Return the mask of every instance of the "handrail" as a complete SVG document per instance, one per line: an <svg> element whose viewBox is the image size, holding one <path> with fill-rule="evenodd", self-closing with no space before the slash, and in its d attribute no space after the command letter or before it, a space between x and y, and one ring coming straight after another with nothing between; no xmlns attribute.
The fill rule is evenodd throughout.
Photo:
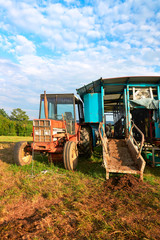
<svg viewBox="0 0 160 240"><path fill-rule="evenodd" d="M98 129L102 143L104 144L104 139L103 136L105 137L107 138L106 134L105 133L104 126L103 128L103 124L101 121L99 124L99 128ZM102 134L101 130L103 131L103 135L102 137ZM108 139L107 140L108 142Z"/></svg>
<svg viewBox="0 0 160 240"><path fill-rule="evenodd" d="M104 136L106 137L105 131L103 126L103 122L100 122L99 125L99 129L98 130L100 131L101 128L103 131ZM98 133L100 133L100 136L102 136L101 132Z"/></svg>
<svg viewBox="0 0 160 240"><path fill-rule="evenodd" d="M144 144L144 135L142 131L137 127L133 121L130 122L132 122L132 126L130 130L129 135L133 140L139 149L139 151L137 157L138 158L139 158L142 150L142 148ZM137 142L133 136L132 133L132 131L134 127L138 130L137 131L141 134L141 137L142 139L141 138L140 149Z"/></svg>
<svg viewBox="0 0 160 240"><path fill-rule="evenodd" d="M105 132L103 125L103 122L100 122L99 124L99 128L98 129L102 143L102 144L107 155L107 159L106 160L110 159L109 158L109 155L108 150L106 144L107 142L108 144L108 140L106 135ZM103 137L102 134L101 129L103 132ZM105 167L107 167L106 165ZM107 163L108 165L108 162Z"/></svg>

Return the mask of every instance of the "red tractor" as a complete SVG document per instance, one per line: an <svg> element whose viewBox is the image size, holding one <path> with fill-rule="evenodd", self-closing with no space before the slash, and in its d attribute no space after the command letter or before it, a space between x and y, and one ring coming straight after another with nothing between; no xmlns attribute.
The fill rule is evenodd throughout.
<svg viewBox="0 0 160 240"><path fill-rule="evenodd" d="M47 153L49 160L53 161L58 158L63 158L64 167L69 170L75 170L77 166L79 154L89 157L92 152L92 130L90 126L84 123L83 105L81 100L73 94L47 94L45 93L40 95L40 106L39 119L33 120L33 143L25 142L19 142L15 145L14 152L14 162L18 165L23 165L30 164L32 159L32 154L34 150L34 152Z"/></svg>

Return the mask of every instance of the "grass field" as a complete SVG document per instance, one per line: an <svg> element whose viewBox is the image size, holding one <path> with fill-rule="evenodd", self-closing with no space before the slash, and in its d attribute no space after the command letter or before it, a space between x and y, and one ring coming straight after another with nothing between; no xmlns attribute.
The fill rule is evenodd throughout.
<svg viewBox="0 0 160 240"><path fill-rule="evenodd" d="M3 142L12 142L27 141L33 141L33 137L29 137L17 136L0 136L0 140L1 144Z"/></svg>
<svg viewBox="0 0 160 240"><path fill-rule="evenodd" d="M7 139L0 137L0 230L0 239L79 239L159 239L160 225L160 168L156 168L146 167L144 175L144 184L136 177L129 175L112 175L108 181L105 181L105 170L102 166L102 158L101 147L97 147L94 152L92 158L88 159L83 158L79 159L78 168L76 172L65 170L61 162L54 164L48 163L47 157L36 155L32 165L20 167L13 164L13 152L14 142L29 140L21 137L19 140L15 137Z"/></svg>

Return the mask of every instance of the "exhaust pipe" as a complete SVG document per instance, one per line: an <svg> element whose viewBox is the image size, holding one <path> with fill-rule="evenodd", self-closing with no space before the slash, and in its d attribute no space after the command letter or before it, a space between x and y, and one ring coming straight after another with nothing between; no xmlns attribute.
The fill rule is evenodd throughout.
<svg viewBox="0 0 160 240"><path fill-rule="evenodd" d="M44 106L45 118L48 119L48 104L47 100L46 91L44 91Z"/></svg>

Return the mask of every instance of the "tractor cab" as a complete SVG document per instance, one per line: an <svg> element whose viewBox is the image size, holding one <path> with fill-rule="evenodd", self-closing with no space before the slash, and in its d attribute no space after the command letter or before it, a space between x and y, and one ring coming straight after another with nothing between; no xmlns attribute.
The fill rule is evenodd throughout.
<svg viewBox="0 0 160 240"><path fill-rule="evenodd" d="M80 123L84 121L83 108L82 101L73 94L46 94L47 104L47 108L45 111L45 94L41 94L40 97L40 106L39 119L44 119L46 118L51 120L60 121L65 121L66 123L67 132L73 136L76 132L76 123L78 122Z"/></svg>

